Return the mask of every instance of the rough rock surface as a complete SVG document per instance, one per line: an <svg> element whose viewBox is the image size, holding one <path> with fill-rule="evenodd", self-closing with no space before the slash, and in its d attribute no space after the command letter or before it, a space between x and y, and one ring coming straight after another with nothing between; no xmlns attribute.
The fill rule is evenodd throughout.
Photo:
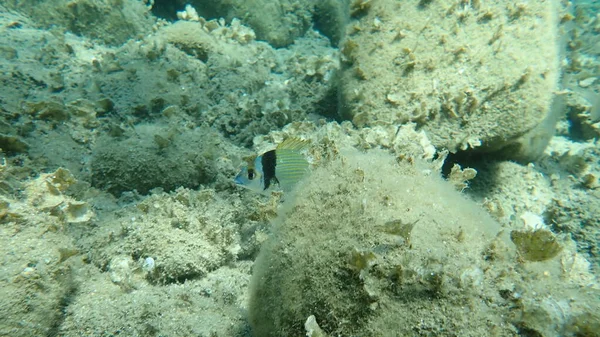
<svg viewBox="0 0 600 337"><path fill-rule="evenodd" d="M559 76L558 5L556 1L519 3L500 1L384 1L356 1L351 10L355 19L347 29L347 35L341 47L346 66L342 76L342 116L351 120L359 127L388 123L396 124L412 121L420 124L436 147L446 148L452 152L481 147L487 150L493 150L503 147L537 126L549 116ZM550 123L543 134L552 134L554 123ZM543 151L544 143L537 151Z"/></svg>

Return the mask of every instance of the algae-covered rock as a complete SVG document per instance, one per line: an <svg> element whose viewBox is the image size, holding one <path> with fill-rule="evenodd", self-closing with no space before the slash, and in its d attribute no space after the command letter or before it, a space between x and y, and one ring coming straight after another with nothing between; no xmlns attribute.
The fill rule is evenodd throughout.
<svg viewBox="0 0 600 337"><path fill-rule="evenodd" d="M8 193L2 197L0 209L0 253L3 257L0 263L0 308L0 336L38 336L55 334L57 326L63 316L63 309L77 290L77 271L82 265L81 258L77 257L78 251L71 237L64 231L73 217L80 221L80 216L88 220L94 212L72 214L67 208L74 204L84 205L84 202L78 201L62 193L76 181L66 169L60 169L52 173L42 174L36 178L27 181L16 177L10 184L21 191L19 199L15 194ZM2 181L14 170L9 169L1 175Z"/></svg>
<svg viewBox="0 0 600 337"><path fill-rule="evenodd" d="M195 188L202 184L210 184L215 182L218 174L216 159L221 155L221 141L217 134L206 128L195 130L180 130L156 126L137 126L136 135L124 140L118 138L104 137L99 140L92 157L92 185L119 196L122 192L136 190L144 195L154 188L161 188L167 191L173 190L179 187L188 187Z"/></svg>
<svg viewBox="0 0 600 337"><path fill-rule="evenodd" d="M51 215L67 223L78 224L88 223L94 216L93 208L85 202L77 200L65 194L69 187L78 182L69 170L59 168L54 172L40 175L38 178L28 183L26 189L27 201L29 205L33 206L43 212L47 212Z"/></svg>
<svg viewBox="0 0 600 337"><path fill-rule="evenodd" d="M75 281L73 269L78 269L82 262L75 257L65 260L61 259L60 249L75 249L71 238L60 232L47 232L42 235L39 230L31 220L47 220L37 214L26 218L21 214L19 225L14 221L2 221L0 228L0 252L4 257L0 265L2 272L0 279L0 314L0 335L7 336L39 336L52 334L61 318L65 304L73 296L77 285ZM49 227L56 225L51 222L45 221L44 226ZM35 213L35 210L29 209L30 212Z"/></svg>
<svg viewBox="0 0 600 337"><path fill-rule="evenodd" d="M480 209L460 195L451 184L427 174L428 170L417 162L413 165L403 160L398 165L392 156L381 152L360 153L356 151L343 152L343 157L313 171L311 175L288 200L275 224L273 236L263 248L256 262L251 288L250 319L256 336L284 336L301 335L308 317L314 315L320 329L331 335L381 336L414 334L415 329L424 330L432 329L441 335L447 330L460 335L488 334L490 320L498 323L498 316L489 314L493 309L480 300L486 281L484 251L499 230L499 225ZM498 335L510 334L511 326L498 327Z"/></svg>
<svg viewBox="0 0 600 337"><path fill-rule="evenodd" d="M339 66L337 50L331 47L326 38L311 30L287 49L275 49L266 43L254 40L254 32L238 20L232 20L229 25L223 20L208 20L199 17L196 21L179 21L159 28L141 42L131 42L116 50L97 56L98 74L93 74L93 80L104 96L113 100L115 110L127 112L134 121L151 121L168 114L171 106L177 106L181 113L174 118L184 118L199 124L207 124L240 145L249 145L253 137L282 127L292 121L306 119L309 113L326 113L327 106L322 102L331 102L334 89L334 76Z"/></svg>
<svg viewBox="0 0 600 337"><path fill-rule="evenodd" d="M380 151L333 150L323 157L336 158L316 168L286 199L273 226L273 234L263 247L256 261L250 289L249 317L255 336L303 335L304 331L315 335L400 336L435 332L437 336L486 335L510 336L520 333L548 336L561 336L566 331L591 331L598 321L593 309L599 305L600 288L584 257L575 252L575 243L563 240L560 246L553 239L545 240L553 234L546 230L542 241L550 241L550 247L531 246L525 249L541 249L549 253L544 259L523 257L524 251L513 230L513 244L505 230L478 206L456 191L452 183L435 176L436 161L424 162L416 157L399 154L396 158ZM329 128L315 143L335 148L335 139L350 139L355 136L340 134L341 129ZM410 135L411 129L403 129L399 134ZM560 258L547 258L561 252Z"/></svg>
<svg viewBox="0 0 600 337"><path fill-rule="evenodd" d="M554 129L555 116L551 116L554 92L557 88L559 72L558 17L558 1L551 1L519 3L500 1L403 1L383 0L366 2L355 11L355 21L349 25L346 37L340 46L347 67L341 78L342 116L360 127L389 123L395 124L413 121L421 125L437 148L448 148L452 152L480 147L487 151L499 149L546 121L547 123L510 155L527 158L541 153Z"/></svg>
<svg viewBox="0 0 600 337"><path fill-rule="evenodd" d="M148 270L141 277L154 284L164 284L182 282L187 280L198 279L236 259L241 250L240 219L239 209L226 200L216 195L213 190L192 191L185 189L179 189L170 195L162 193L152 195L128 212L128 216L105 220L102 224L103 229L94 234L84 245L88 251L93 263L108 268L115 283L126 289L134 289L138 287L134 270Z"/></svg>
<svg viewBox="0 0 600 337"><path fill-rule="evenodd" d="M311 12L312 2L301 2L293 0L280 0L276 1L268 0L236 0L231 2L228 8L228 16L237 17L243 17L245 21L255 30L259 39L265 40L275 47L284 47L292 44L295 38L302 36L308 29L311 23Z"/></svg>
<svg viewBox="0 0 600 337"><path fill-rule="evenodd" d="M581 143L562 137L555 137L546 151L548 162L553 162L560 166L561 170L552 175L553 188L556 192L554 197L550 200L544 215L546 223L553 224L553 230L570 235L577 242L578 250L589 258L596 271L600 270L600 219L598 215L600 211L600 189L595 178L600 176L600 168L597 164L600 157L600 147L598 142L592 143ZM567 175L571 179L561 179Z"/></svg>
<svg viewBox="0 0 600 337"><path fill-rule="evenodd" d="M347 21L347 10L348 0L327 0L323 1L307 0L300 1L292 0L219 0L207 2L200 0L185 1L177 0L178 1L157 2L152 11L159 17L174 18L176 10L180 10L176 16L183 19L189 19L188 8L194 8L193 12L197 12L201 16L207 18L223 18L228 21L238 18L242 20L244 24L250 26L256 33L256 37L260 40L266 41L274 47L278 48L290 46L299 38L303 36L309 29L313 25L331 40L332 44L337 45L343 33L344 26ZM180 11L189 5L193 7L187 7L185 11Z"/></svg>
<svg viewBox="0 0 600 337"><path fill-rule="evenodd" d="M115 284L105 275L92 268L84 269L86 280L77 291L82 295L76 297L65 310L67 314L64 321L57 329L60 336L70 336L87 335L91 336L110 335L147 336L249 336L243 332L248 330L241 307L245 297L245 290L249 278L250 262L245 262L227 267L223 267L202 280L196 280L160 287L145 286L135 291L125 290Z"/></svg>
<svg viewBox="0 0 600 337"><path fill-rule="evenodd" d="M82 36L95 39L107 44L116 45L122 44L129 39L134 38L145 33L150 30L155 21L149 14L149 7L146 7L142 1L122 0L56 0L30 1L9 0L3 1L3 5L11 9L19 11L35 20L39 26L67 31Z"/></svg>

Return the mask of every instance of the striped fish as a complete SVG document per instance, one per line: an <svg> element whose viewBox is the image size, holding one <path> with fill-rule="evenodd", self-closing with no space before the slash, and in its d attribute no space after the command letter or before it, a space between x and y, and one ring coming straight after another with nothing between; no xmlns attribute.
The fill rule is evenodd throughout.
<svg viewBox="0 0 600 337"><path fill-rule="evenodd" d="M247 159L247 165L243 167L234 180L236 184L262 194L269 194L274 190L280 190L287 191L291 190L296 183L303 178L308 169L308 163L302 152L308 144L308 141L303 140L296 138L288 138L281 143L274 149L257 156L253 156Z"/></svg>

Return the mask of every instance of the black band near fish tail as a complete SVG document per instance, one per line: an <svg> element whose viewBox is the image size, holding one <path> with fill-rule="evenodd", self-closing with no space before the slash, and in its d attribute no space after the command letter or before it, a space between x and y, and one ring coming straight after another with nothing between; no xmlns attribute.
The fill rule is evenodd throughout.
<svg viewBox="0 0 600 337"><path fill-rule="evenodd" d="M267 190L270 186L272 181L279 183L275 175L276 163L276 150L270 150L272 151L265 152L262 156L261 160L263 173L264 183L264 190Z"/></svg>

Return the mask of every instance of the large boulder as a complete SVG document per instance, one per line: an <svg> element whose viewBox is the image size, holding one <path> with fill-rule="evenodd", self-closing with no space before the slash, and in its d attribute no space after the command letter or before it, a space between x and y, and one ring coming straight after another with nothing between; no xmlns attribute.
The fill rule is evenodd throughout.
<svg viewBox="0 0 600 337"><path fill-rule="evenodd" d="M346 67L341 77L341 115L360 127L381 124L416 122L425 130L436 147L442 147L454 152L471 148L493 151L514 143L517 139L538 127L525 143L513 151L513 156L533 157L541 152L554 129L556 109L552 108L559 75L559 6L557 1L522 2L518 3L501 1L471 1L453 2L413 0L400 2L391 0L375 1L354 1L351 12L355 20L348 26L345 40L341 45Z"/></svg>
<svg viewBox="0 0 600 337"><path fill-rule="evenodd" d="M273 225L273 234L257 258L250 288L249 318L255 336L301 336L306 332L308 336L406 336L423 334L441 336L480 336L484 335L511 336L521 333L544 336L572 335L594 331L600 319L593 309L598 306L598 288L588 270L590 264L573 252L573 246L565 245L546 229L515 229L510 234L480 208L462 195L449 183L436 176L430 166L415 159L398 160L389 154L372 150L364 154L355 150L343 152L343 157L314 170L308 179L300 183L296 192L286 196L286 201L278 219Z"/></svg>

